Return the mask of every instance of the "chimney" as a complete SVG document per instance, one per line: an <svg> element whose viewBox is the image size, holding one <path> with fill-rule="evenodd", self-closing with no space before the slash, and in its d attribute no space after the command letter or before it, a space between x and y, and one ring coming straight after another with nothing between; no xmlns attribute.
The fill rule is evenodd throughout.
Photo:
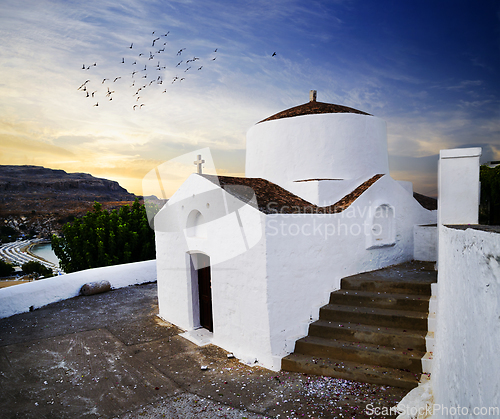
<svg viewBox="0 0 500 419"><path fill-rule="evenodd" d="M310 102L316 102L317 91L315 90L310 90Z"/></svg>

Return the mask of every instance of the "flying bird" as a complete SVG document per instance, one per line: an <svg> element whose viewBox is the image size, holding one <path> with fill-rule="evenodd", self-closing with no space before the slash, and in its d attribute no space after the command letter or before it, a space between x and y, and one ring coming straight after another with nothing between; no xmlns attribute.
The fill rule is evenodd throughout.
<svg viewBox="0 0 500 419"><path fill-rule="evenodd" d="M168 31L164 36L166 37L170 32Z"/></svg>
<svg viewBox="0 0 500 419"><path fill-rule="evenodd" d="M200 70L204 67L202 66L201 66L197 69Z"/></svg>
<svg viewBox="0 0 500 419"><path fill-rule="evenodd" d="M129 48L132 49L133 45L133 44L132 42Z"/></svg>
<svg viewBox="0 0 500 419"><path fill-rule="evenodd" d="M79 90L83 88L84 86L85 88L85 86L89 81L90 83L90 80L86 80L77 90Z"/></svg>
<svg viewBox="0 0 500 419"><path fill-rule="evenodd" d="M92 106L98 106L98 102L95 102L97 103Z"/></svg>
<svg viewBox="0 0 500 419"><path fill-rule="evenodd" d="M121 79L121 77L116 77L114 80L115 83L118 79Z"/></svg>
<svg viewBox="0 0 500 419"><path fill-rule="evenodd" d="M103 85L105 81L110 79L104 78L102 82Z"/></svg>
<svg viewBox="0 0 500 419"><path fill-rule="evenodd" d="M275 51L272 55L272 57L276 56L276 52Z"/></svg>
<svg viewBox="0 0 500 419"><path fill-rule="evenodd" d="M159 36L158 38L155 38L152 43L152 46L154 46L155 42L158 40L160 40Z"/></svg>

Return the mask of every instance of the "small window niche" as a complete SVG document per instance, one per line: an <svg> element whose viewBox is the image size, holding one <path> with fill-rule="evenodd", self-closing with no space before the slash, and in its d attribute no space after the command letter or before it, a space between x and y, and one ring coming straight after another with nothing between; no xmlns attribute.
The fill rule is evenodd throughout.
<svg viewBox="0 0 500 419"><path fill-rule="evenodd" d="M369 249L381 247L385 247L394 246L396 241L395 210L392 205L384 203L379 205L374 206L367 221L368 227L366 248Z"/></svg>
<svg viewBox="0 0 500 419"><path fill-rule="evenodd" d="M188 216L186 224L186 236L194 238L207 238L206 226L203 215L197 210L192 210Z"/></svg>

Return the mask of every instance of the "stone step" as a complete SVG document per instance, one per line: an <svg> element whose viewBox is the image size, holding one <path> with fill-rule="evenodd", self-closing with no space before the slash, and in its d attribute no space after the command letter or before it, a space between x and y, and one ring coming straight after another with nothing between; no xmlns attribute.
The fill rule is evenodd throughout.
<svg viewBox="0 0 500 419"><path fill-rule="evenodd" d="M421 374L422 370L421 359L426 352L415 350L411 348L405 350L366 343L351 342L342 340L326 339L314 336L307 336L296 341L294 353L324 358L336 359L370 365L399 369Z"/></svg>
<svg viewBox="0 0 500 419"><path fill-rule="evenodd" d="M381 327L380 326L359 324L347 322L340 324L339 322L319 320L309 325L309 336L314 336L326 339L333 339L356 342L362 342L398 348L411 348L415 350L426 351L426 332L422 330L405 330L397 328Z"/></svg>
<svg viewBox="0 0 500 419"><path fill-rule="evenodd" d="M329 304L320 308L319 320L335 321L341 324L346 323L350 323L371 325L375 325L379 327L385 327L400 328L404 330L427 330L427 313L408 310L395 310L367 307L360 307L336 304Z"/></svg>
<svg viewBox="0 0 500 419"><path fill-rule="evenodd" d="M431 282L415 282L400 280L381 278L372 278L366 274L361 274L355 276L343 278L341 280L341 290L350 290L374 292L381 292L394 294L397 293L407 295L418 295L431 296Z"/></svg>
<svg viewBox="0 0 500 419"><path fill-rule="evenodd" d="M350 305L355 306L374 307L401 310L410 310L427 312L429 308L429 295L412 294L392 293L376 292L353 290L344 290L342 289L331 293L329 304L335 304Z"/></svg>
<svg viewBox="0 0 500 419"><path fill-rule="evenodd" d="M430 325L432 314L428 320L429 306L435 307L435 302L430 303L431 289L436 287L437 275L433 264L413 261L374 271L351 276L341 279L341 289L331 293L329 303L320 309L319 320L309 325L309 334L295 342L295 352L282 359L282 369L312 374L318 374L352 380L396 386L410 389L417 386L423 369L430 370L433 361L424 358L432 340L427 333L428 321Z"/></svg>
<svg viewBox="0 0 500 419"><path fill-rule="evenodd" d="M420 374L396 369L364 364L329 358L327 359L293 353L282 359L282 369L288 371L326 376L375 384L379 384L410 389L417 387L418 385Z"/></svg>

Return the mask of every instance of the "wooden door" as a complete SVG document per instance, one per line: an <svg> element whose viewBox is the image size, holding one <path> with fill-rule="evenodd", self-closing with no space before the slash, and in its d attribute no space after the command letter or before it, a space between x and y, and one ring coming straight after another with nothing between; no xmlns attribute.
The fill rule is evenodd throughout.
<svg viewBox="0 0 500 419"><path fill-rule="evenodd" d="M211 283L210 266L207 267L198 270L199 307L200 307L200 325L205 328L211 332L213 332L212 299L211 290Z"/></svg>

